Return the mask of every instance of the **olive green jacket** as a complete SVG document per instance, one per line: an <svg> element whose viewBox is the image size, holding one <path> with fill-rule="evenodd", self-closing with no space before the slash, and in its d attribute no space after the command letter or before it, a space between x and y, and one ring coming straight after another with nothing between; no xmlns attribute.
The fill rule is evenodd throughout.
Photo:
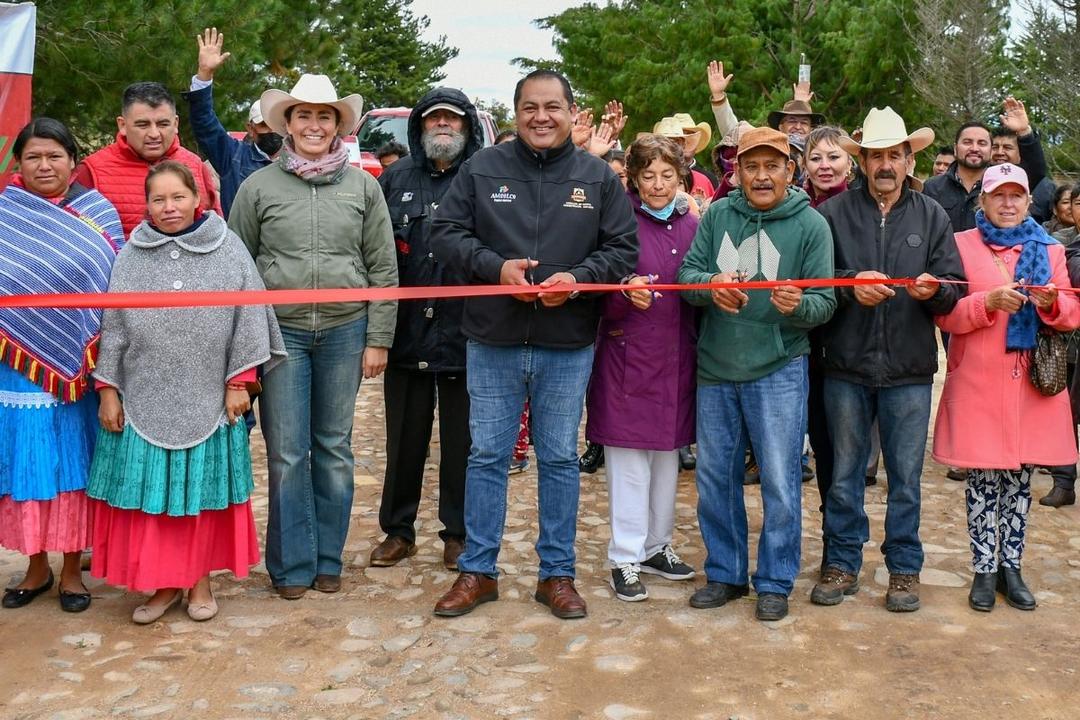
<svg viewBox="0 0 1080 720"><path fill-rule="evenodd" d="M308 182L274 164L254 172L240 187L231 209L228 225L245 243L268 289L393 287L398 285L397 261L390 219L384 198L376 180L367 173L351 166L334 178L318 177ZM286 305L275 306L281 326L313 332L331 328L368 316L367 346L390 348L396 326L396 301Z"/></svg>

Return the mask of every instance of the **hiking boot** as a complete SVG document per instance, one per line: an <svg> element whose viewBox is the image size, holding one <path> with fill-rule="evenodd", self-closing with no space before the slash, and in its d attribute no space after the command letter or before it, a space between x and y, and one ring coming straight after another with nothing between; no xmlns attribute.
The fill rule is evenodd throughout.
<svg viewBox="0 0 1080 720"><path fill-rule="evenodd" d="M859 584L857 575L845 571L835 566L827 566L823 572L819 581L813 588L810 599L813 604L827 606L833 606L841 603L844 596L853 595L859 590Z"/></svg>
<svg viewBox="0 0 1080 720"><path fill-rule="evenodd" d="M618 599L629 602L636 602L646 600L648 596L647 588L640 581L637 567L631 563L624 563L612 569L610 584Z"/></svg>
<svg viewBox="0 0 1080 720"><path fill-rule="evenodd" d="M919 590L919 574L908 574L890 573L889 586L886 595L886 610L893 612L912 612L920 609Z"/></svg>
<svg viewBox="0 0 1080 720"><path fill-rule="evenodd" d="M665 545L663 549L641 563L639 567L639 572L649 574L655 574L670 580L685 580L693 578L696 574L693 568L681 560L670 545Z"/></svg>

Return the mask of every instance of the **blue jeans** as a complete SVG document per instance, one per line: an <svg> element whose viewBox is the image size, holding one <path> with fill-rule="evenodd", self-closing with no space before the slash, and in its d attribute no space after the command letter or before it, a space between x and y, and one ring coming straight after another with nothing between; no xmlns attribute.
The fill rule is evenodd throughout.
<svg viewBox="0 0 1080 720"><path fill-rule="evenodd" d="M806 422L808 383L806 357L799 357L775 372L754 381L703 385L697 387L697 420L698 462L696 474L699 525L707 552L705 567L707 581L745 586L749 572L747 520L743 494L744 456L748 441L752 444L760 470L764 522L758 545L757 567L752 579L756 592L789 595L800 567L801 541L801 459Z"/></svg>
<svg viewBox="0 0 1080 720"><path fill-rule="evenodd" d="M467 347L467 380L470 403L470 428L472 443L466 476L465 499L466 547L458 562L460 571L497 577L496 563L504 530L509 466L526 397L530 398L532 433L538 469L539 536L535 547L540 561L538 579L575 575L575 542L580 483L577 454L577 441L585 394L593 359L593 346L571 351L530 346L497 347L469 341Z"/></svg>
<svg viewBox="0 0 1080 720"><path fill-rule="evenodd" d="M259 400L262 431L266 442L269 480L269 512L266 540L266 566L274 586L310 586L316 575L341 575L341 556L349 525L354 487L351 442L356 397L362 374L362 356L366 340L367 318L362 319L326 330L312 332L281 327L289 359L265 375Z"/></svg>
<svg viewBox="0 0 1080 720"><path fill-rule="evenodd" d="M824 390L828 424L834 452L834 478L826 499L824 530L827 552L826 563L850 573L858 573L862 565L864 544L869 538L869 523L864 509L865 473L871 450L871 430L875 417L878 422L881 449L888 480L885 540L881 547L889 573L914 574L920 573L924 557L919 535L921 500L920 484L930 416L932 385L914 384L889 387L873 387L827 377Z"/></svg>

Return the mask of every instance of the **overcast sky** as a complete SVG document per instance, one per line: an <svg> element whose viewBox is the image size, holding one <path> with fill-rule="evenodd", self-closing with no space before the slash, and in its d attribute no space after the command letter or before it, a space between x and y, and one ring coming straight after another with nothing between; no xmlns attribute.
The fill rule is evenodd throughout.
<svg viewBox="0 0 1080 720"><path fill-rule="evenodd" d="M509 0L469 0L465 2L448 2L444 0L414 0L411 6L414 15L427 15L431 21L425 39L432 40L444 34L449 45L459 48L459 56L446 64L446 85L459 88L471 98L488 101L494 98L511 107L514 85L523 73L510 62L515 57L555 59L555 52L551 43L552 32L538 28L531 22L536 18L556 14L570 7L584 4L580 1L550 0L544 2Z"/></svg>

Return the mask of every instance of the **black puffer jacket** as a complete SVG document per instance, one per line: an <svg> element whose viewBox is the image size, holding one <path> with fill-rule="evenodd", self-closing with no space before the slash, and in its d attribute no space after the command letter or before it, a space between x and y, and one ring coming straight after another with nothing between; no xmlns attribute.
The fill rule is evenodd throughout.
<svg viewBox="0 0 1080 720"><path fill-rule="evenodd" d="M838 306L832 318L820 332L824 343L823 369L826 375L863 385L882 387L931 382L937 367L937 344L933 316L950 312L964 293L962 284L941 284L936 294L924 302L913 299L902 287L894 288L896 295L872 308L857 303L852 287L837 288ZM850 190L828 200L817 209L829 222L834 242L836 277L853 277L860 271L875 270L894 278L913 278L925 272L944 280L964 280L963 267L947 215L938 204L904 185L900 199L884 218L868 189Z"/></svg>
<svg viewBox="0 0 1080 720"><path fill-rule="evenodd" d="M399 281L402 287L437 286L444 284L444 267L436 258L428 244L432 215L464 161L483 146L483 133L475 107L462 92L451 88L435 88L422 97L410 114L408 128L410 155L392 164L379 179L390 213L397 250ZM461 331L463 300L410 300L399 302L395 339L389 355L389 362L396 366L429 371L457 372L465 368L465 338ZM443 171L436 170L427 158L421 141L423 112L437 103L450 103L466 111L466 147L451 167Z"/></svg>

